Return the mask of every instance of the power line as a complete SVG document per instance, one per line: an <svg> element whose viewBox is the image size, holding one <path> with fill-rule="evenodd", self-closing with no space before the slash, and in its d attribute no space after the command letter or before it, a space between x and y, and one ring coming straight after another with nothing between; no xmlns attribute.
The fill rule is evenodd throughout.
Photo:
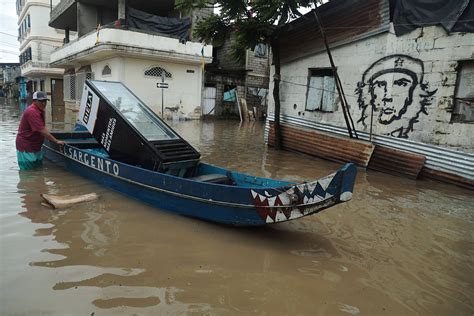
<svg viewBox="0 0 474 316"><path fill-rule="evenodd" d="M0 33L6 35L11 36L17 38L18 36L19 35L14 35L6 32L0 31Z"/></svg>
<svg viewBox="0 0 474 316"><path fill-rule="evenodd" d="M11 54L17 56L20 54L17 52L16 53L11 51L0 49L0 52L8 54Z"/></svg>
<svg viewBox="0 0 474 316"><path fill-rule="evenodd" d="M319 87L312 86L308 84L303 84L285 80L281 79L280 82L296 86L301 86L306 88L318 90L334 94L338 93L337 92ZM358 98L358 96L345 93L345 95L351 97Z"/></svg>
<svg viewBox="0 0 474 316"><path fill-rule="evenodd" d="M19 45L17 45L7 42L0 41L0 44L3 45L9 46L15 48L19 48Z"/></svg>

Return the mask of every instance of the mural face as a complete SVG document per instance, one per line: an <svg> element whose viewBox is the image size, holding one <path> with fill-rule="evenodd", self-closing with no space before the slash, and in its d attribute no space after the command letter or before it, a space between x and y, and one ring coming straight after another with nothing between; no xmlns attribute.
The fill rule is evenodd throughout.
<svg viewBox="0 0 474 316"><path fill-rule="evenodd" d="M409 132L413 131L413 126L418 120L421 113L428 115L426 110L426 106L430 105L434 95L437 90L432 91L428 91L427 83L423 83L424 66L422 61L406 55L391 55L378 60L367 69L364 73L356 91L358 95L358 103L361 110L361 116L357 122L362 124L366 128L371 122L385 126L385 134L397 137L408 138ZM419 96L421 101L415 102L414 96Z"/></svg>

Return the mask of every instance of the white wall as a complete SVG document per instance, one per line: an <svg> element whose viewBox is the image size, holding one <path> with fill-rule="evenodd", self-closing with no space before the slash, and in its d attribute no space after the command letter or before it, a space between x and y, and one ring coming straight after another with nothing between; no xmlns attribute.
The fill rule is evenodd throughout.
<svg viewBox="0 0 474 316"><path fill-rule="evenodd" d="M166 78L165 81L169 84L169 88L164 90L164 107L174 107L178 106L180 111L186 116L195 111L200 111L201 101L202 73L201 66L194 64L189 65L125 57L116 57L91 64L92 71L96 80L117 81L121 81L158 114L161 114L161 90L156 87L157 82L161 82L161 78L153 77L151 78L144 75L145 70L154 66L162 67L172 74L172 79ZM111 75L102 76L102 71L106 64L111 68ZM186 72L189 70L195 73Z"/></svg>
<svg viewBox="0 0 474 316"><path fill-rule="evenodd" d="M48 26L50 11L51 10L49 1L44 0L38 1L26 1L18 17L18 24L21 24L30 14L30 28L20 41L20 52L23 52L30 47L32 52L32 58L31 60L33 64L29 63L22 65L22 75L26 75L31 78L46 78L45 75L53 73L60 75L63 70L49 67L50 57L53 50L62 46L64 35L63 31L52 28ZM53 6L59 2L58 0L53 0ZM41 65L35 63L42 63Z"/></svg>
<svg viewBox="0 0 474 316"><path fill-rule="evenodd" d="M48 26L50 12L50 8L49 3L45 4L45 3L28 2L25 8L20 15L18 21L19 26L26 18L29 13L31 26L28 32L26 37L21 42L21 49L28 44L28 39L31 38L40 37L43 39L56 40L57 44L56 45L57 47L61 46L64 35L64 31L54 29Z"/></svg>
<svg viewBox="0 0 474 316"><path fill-rule="evenodd" d="M418 122L413 123L413 131L405 132L408 139L436 145L450 146L470 152L474 152L474 124L458 123L450 123L456 83L458 61L463 60L474 59L474 33L454 33L449 37L441 27L432 27L419 29L400 37L396 37L393 31L334 48L332 52L343 86L357 130L369 131L370 121L370 106L366 108L369 116L365 121L367 126L357 121L361 119L361 111L358 101L365 99L366 103L370 102L371 96L367 85L358 91L358 84L367 70L367 78L378 70L396 69L384 76L393 92L394 104L404 104L409 86L401 89L391 83L400 77L400 69L407 69L416 73L418 80L422 78L424 82L417 84L413 92L413 100L402 117L388 124L384 124L378 120L379 112L375 112L373 129L376 134L389 134L399 127L407 127L420 110L422 100L429 101L430 105L426 105L426 114L419 113ZM282 79L281 88L281 113L291 116L337 126L345 126L340 104L335 112L331 113L305 111L308 76L309 68L320 68L331 67L326 53L322 52L318 54L282 65L281 70ZM392 58L388 57L395 54L406 55L412 58ZM419 95L436 91L431 98L424 98ZM270 97L269 111L273 112L274 100ZM420 60L425 68L422 72L420 64L415 61ZM384 57L388 59L384 62L374 63ZM274 70L272 66L270 79L273 75ZM270 91L274 88L271 80Z"/></svg>

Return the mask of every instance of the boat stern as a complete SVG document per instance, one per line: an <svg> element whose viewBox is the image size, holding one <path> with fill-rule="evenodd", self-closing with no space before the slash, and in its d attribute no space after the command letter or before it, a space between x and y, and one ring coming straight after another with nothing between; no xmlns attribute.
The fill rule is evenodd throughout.
<svg viewBox="0 0 474 316"><path fill-rule="evenodd" d="M348 163L342 167L337 173L341 173L339 200L341 202L346 202L352 199L353 192L355 181L357 174L357 169L355 165L351 163Z"/></svg>

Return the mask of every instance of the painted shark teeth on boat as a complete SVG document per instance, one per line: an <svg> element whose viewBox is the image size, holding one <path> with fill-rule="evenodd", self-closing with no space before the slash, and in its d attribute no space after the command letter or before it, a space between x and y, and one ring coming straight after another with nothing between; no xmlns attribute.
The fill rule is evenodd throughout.
<svg viewBox="0 0 474 316"><path fill-rule="evenodd" d="M267 199L269 206L275 206L275 202L277 198L278 197L268 197Z"/></svg>
<svg viewBox="0 0 474 316"><path fill-rule="evenodd" d="M283 192L271 195L268 191L264 191L263 195L251 189L254 204L260 217L268 223L278 222L301 217L316 211L324 207L324 205L333 195L326 191L335 175L333 174L319 181L310 183L300 184L292 187ZM321 202L323 205L319 205Z"/></svg>
<svg viewBox="0 0 474 316"><path fill-rule="evenodd" d="M275 218L276 223L277 222L282 221L286 221L287 219L286 215L281 211L277 211Z"/></svg>
<svg viewBox="0 0 474 316"><path fill-rule="evenodd" d="M320 179L317 181L325 191L326 191L329 185L333 179L335 175L335 173L332 174L324 178Z"/></svg>

